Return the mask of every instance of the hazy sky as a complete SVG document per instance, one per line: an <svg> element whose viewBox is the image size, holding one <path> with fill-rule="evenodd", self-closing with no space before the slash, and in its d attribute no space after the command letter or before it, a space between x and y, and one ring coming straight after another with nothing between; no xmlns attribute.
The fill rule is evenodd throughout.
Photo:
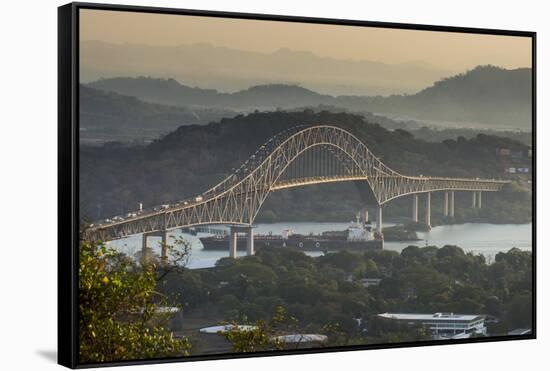
<svg viewBox="0 0 550 371"><path fill-rule="evenodd" d="M425 31L385 29L380 28L308 24L283 22L228 19L204 17L87 10L81 10L81 40L99 40L114 43L130 43L167 46L184 44L205 43L237 49L258 51L269 53L281 48L310 51L318 55L341 59L368 60L394 64L423 61L438 67L458 71L462 71L480 64L492 64L507 68L531 67L531 42L529 38Z"/></svg>

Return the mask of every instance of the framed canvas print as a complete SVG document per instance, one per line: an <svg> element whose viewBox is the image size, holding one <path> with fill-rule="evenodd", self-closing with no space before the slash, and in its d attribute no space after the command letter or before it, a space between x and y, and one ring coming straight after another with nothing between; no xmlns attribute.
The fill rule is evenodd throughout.
<svg viewBox="0 0 550 371"><path fill-rule="evenodd" d="M79 3L59 7L59 363L72 368L463 343L529 339L536 338L535 295L535 32L513 31Z"/></svg>

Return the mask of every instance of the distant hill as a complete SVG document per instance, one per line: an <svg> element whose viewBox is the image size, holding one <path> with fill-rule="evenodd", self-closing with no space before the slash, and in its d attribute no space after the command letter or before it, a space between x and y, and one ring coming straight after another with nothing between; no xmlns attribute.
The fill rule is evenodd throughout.
<svg viewBox="0 0 550 371"><path fill-rule="evenodd" d="M80 120L81 136L85 139L99 139L103 137L107 140L111 141L120 139L126 141L130 139L153 139L182 125L199 124L205 124L212 121L219 120L222 116L235 116L236 112L214 108L202 109L191 109L181 106L173 106L157 104L143 101L135 97L122 95L117 93L100 90L80 85Z"/></svg>
<svg viewBox="0 0 550 371"><path fill-rule="evenodd" d="M479 66L471 71L441 80L416 94L412 95L391 96L386 98L380 97L359 98L355 97L338 97L340 104L349 107L355 107L364 104L370 111L423 120L438 120L452 122L466 122L487 124L492 127L513 127L529 129L531 125L531 114L532 88L531 69L522 69L508 70L492 66Z"/></svg>
<svg viewBox="0 0 550 371"><path fill-rule="evenodd" d="M156 89L145 94L143 98L152 101L160 101L164 103L150 103L135 97L81 85L80 90L80 137L87 144L117 141L123 142L142 141L149 141L160 137L180 126L205 124L238 115L239 111L209 106L205 103L215 101L222 105L222 101L232 102L256 102L251 106L256 109L265 101L271 101L278 106L287 106L296 101L306 101L305 96L315 103L319 100L320 95L299 87L282 85L254 87L234 95L221 94L211 91L185 87L172 80L161 80ZM368 121L378 123L387 128L405 128L412 129L420 126L414 122L397 122L382 116L373 115L367 112L360 112ZM128 95L140 90L142 79L113 79L108 82L114 84ZM315 111L347 112L347 109L325 105L309 105L294 109L300 111L308 110ZM182 101L173 98L181 96L187 98ZM198 105L180 105L192 102Z"/></svg>
<svg viewBox="0 0 550 371"><path fill-rule="evenodd" d="M100 127L105 128L130 128L149 127L154 126L160 128L169 128L186 124L194 124L198 123L198 118L185 108L181 107L169 106L145 102L140 100L135 97L127 96L112 92L106 92L81 85L80 92L80 126L86 128Z"/></svg>
<svg viewBox="0 0 550 371"><path fill-rule="evenodd" d="M86 85L94 88L116 92L120 94L135 96L141 99L162 104L204 107L221 107L245 110L283 108L294 108L301 106L334 102L334 97L327 95L322 95L299 86L279 84L256 86L233 93L222 93L212 89L204 89L183 85L172 79L159 79L147 77L129 78L122 78L101 79Z"/></svg>
<svg viewBox="0 0 550 371"><path fill-rule="evenodd" d="M334 95L344 94L365 95L386 95L405 92L412 93L444 77L456 72L434 66L424 62L412 62L396 64L390 64L366 60L348 60L320 56L310 52L283 48L269 52L261 52L216 46L205 43L170 46L155 46L132 44L115 44L98 41L82 41L80 45L81 81L90 82L103 77L108 78L123 76L137 77L142 76L172 77L191 86L198 86L217 89L224 92L243 90L250 86L280 83L292 85L298 83L312 90Z"/></svg>
<svg viewBox="0 0 550 371"><path fill-rule="evenodd" d="M512 128L531 129L531 69L522 69L508 70L492 66L481 66L465 73L443 79L413 95L371 96L336 96L326 95L295 85L275 84L255 86L232 93L222 93L212 89L204 89L183 85L173 79L161 79L146 77L131 78L125 77L98 80L87 85L95 88L134 96L147 101L165 104L183 106L212 107L248 111L256 110L291 109L307 106L324 105L344 108L357 111L368 111L404 120L421 120L447 122L457 126L472 126L492 128Z"/></svg>

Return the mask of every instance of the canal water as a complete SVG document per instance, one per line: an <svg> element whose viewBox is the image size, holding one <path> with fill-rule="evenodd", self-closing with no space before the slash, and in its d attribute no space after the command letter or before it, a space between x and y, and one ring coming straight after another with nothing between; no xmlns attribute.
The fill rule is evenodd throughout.
<svg viewBox="0 0 550 371"><path fill-rule="evenodd" d="M466 251L484 255L489 261L493 261L495 255L499 252L505 252L514 247L524 250L532 250L532 224L505 224L465 223L467 224L439 226L433 228L428 232L417 232L421 241L407 242L385 242L384 246L386 250L400 251L410 245L424 246L433 245L440 247L446 245L457 245ZM294 233L307 234L319 234L325 231L334 231L345 230L350 223L305 223L287 223L257 224L254 234L279 234L286 229L291 229ZM191 244L191 256L188 267L193 268L203 268L213 266L218 259L228 256L228 251L204 251L198 236L194 236L175 230L170 234L177 238L181 237L187 239ZM132 256L141 249L142 236L138 235L119 240L112 241L107 244L113 248ZM160 238L150 237L149 244L156 253L160 253ZM321 252L307 252L311 256L318 256L324 254ZM199 236L207 236L207 234L199 234ZM384 225L391 226L391 222ZM244 251L238 255L245 255ZM169 240L169 245L174 240Z"/></svg>

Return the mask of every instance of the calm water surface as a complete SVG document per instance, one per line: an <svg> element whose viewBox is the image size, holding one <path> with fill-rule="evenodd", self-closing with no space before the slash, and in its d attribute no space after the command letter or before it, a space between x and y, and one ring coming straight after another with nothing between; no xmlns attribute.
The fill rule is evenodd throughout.
<svg viewBox="0 0 550 371"><path fill-rule="evenodd" d="M435 227L429 232L419 232L418 235L421 241L411 242L385 242L384 249L398 251L410 245L424 246L428 244L437 246L450 245L458 245L466 251L484 255L491 261L497 252L505 252L514 247L524 250L531 250L532 224L511 224L507 225L479 223L466 223L468 224L441 226ZM255 234L279 234L285 229L291 228L295 233L306 234L318 234L326 231L345 230L350 223L307 223L286 223L258 224L255 230ZM192 249L189 268L201 268L213 266L218 259L229 255L227 251L204 251L198 237L185 234L175 229L171 234L176 237L184 237L191 242ZM109 245L129 255L133 255L140 250L142 238L140 234L127 238L109 242ZM160 254L160 238L150 237L149 244L156 252ZM323 252L307 252L311 256L320 256ZM240 257L245 252L239 252ZM385 226L392 226L390 222ZM206 236L206 234L199 234L199 236Z"/></svg>

